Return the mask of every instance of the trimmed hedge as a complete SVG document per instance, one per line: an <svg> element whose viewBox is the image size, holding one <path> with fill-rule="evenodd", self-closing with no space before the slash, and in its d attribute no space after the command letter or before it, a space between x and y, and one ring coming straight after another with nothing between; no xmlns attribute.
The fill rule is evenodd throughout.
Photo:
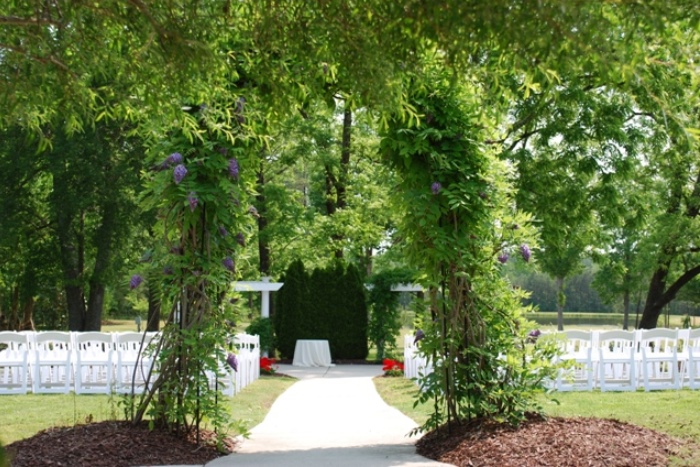
<svg viewBox="0 0 700 467"><path fill-rule="evenodd" d="M353 264L346 268L342 262L338 261L328 268L314 270L309 277L300 261L298 260L290 265L283 278L284 285L276 295L275 326L279 351L284 358L293 358L296 339L328 339L333 359L365 359L368 353L367 332L368 320L364 285L358 270Z"/></svg>

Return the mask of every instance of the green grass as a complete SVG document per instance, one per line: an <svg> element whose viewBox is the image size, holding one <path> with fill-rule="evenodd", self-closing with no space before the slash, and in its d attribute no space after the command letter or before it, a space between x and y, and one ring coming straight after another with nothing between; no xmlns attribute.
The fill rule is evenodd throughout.
<svg viewBox="0 0 700 467"><path fill-rule="evenodd" d="M0 404L4 407L0 411L0 442L5 445L32 436L38 432L51 427L72 426L92 421L99 421L124 419L123 412L118 403L121 396L95 395L78 395L72 394L42 394L12 395L0 396ZM245 388L233 398L225 397L222 403L228 404L232 418L231 435L242 434L262 421L276 398L297 380L292 378L263 376Z"/></svg>
<svg viewBox="0 0 700 467"><path fill-rule="evenodd" d="M0 396L0 402L4 408L0 412L0 441L5 444L29 437L42 430L53 427L62 426L71 426L83 423L90 419L97 421L116 419L118 409L115 398L111 398L106 395L78 395L72 394L46 394L6 395Z"/></svg>
<svg viewBox="0 0 700 467"><path fill-rule="evenodd" d="M561 417L588 417L614 419L653 429L675 437L688 439L700 446L700 423L698 405L700 391L681 390L679 391L629 392L567 392L555 393L548 397L541 395L539 401L547 415ZM423 424L432 412L431 404L423 404L413 407L418 388L414 383L404 378L389 378L378 377L373 380L379 393L386 402L395 407L419 424ZM688 453L690 457L683 460L672 460L672 466L700 466L700 448ZM552 398L556 399L559 403L553 402Z"/></svg>

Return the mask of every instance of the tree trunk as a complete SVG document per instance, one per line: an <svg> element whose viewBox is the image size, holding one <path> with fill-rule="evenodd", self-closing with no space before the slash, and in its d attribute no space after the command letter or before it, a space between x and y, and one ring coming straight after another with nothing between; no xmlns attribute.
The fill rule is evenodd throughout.
<svg viewBox="0 0 700 467"><path fill-rule="evenodd" d="M87 310L84 327L86 331L100 331L104 303L104 299L106 283L106 277L110 262L112 258L112 254L116 232L118 209L116 203L108 199L101 205L102 217L101 222L97 230L95 243L96 245L95 262L90 281L90 291L87 306Z"/></svg>
<svg viewBox="0 0 700 467"><path fill-rule="evenodd" d="M105 292L105 284L92 280L90 282L90 290L87 303L87 310L84 322L83 331L101 331L101 321Z"/></svg>
<svg viewBox="0 0 700 467"><path fill-rule="evenodd" d="M657 326L658 320L665 306L674 300L679 290L699 274L700 274L700 265L687 270L673 283L667 287L668 271L670 264L670 260L658 265L656 272L652 276L642 317L639 326L642 329L652 329Z"/></svg>
<svg viewBox="0 0 700 467"><path fill-rule="evenodd" d="M265 231L268 225L266 202L264 194L265 177L264 170L264 158L261 158L261 161L257 176L257 182L258 194L255 198L259 216L257 219L258 225L258 240L259 262L259 270L262 277L269 276L271 268L270 250L267 236Z"/></svg>
<svg viewBox="0 0 700 467"><path fill-rule="evenodd" d="M148 295L148 315L146 327L146 332L155 332L159 331L161 308L161 304L160 287L154 286L149 280Z"/></svg>
<svg viewBox="0 0 700 467"><path fill-rule="evenodd" d="M34 331L35 329L33 318L33 313L34 309L35 301L34 297L30 297L24 302L23 309L23 316L22 321L20 324L19 330L30 330Z"/></svg>
<svg viewBox="0 0 700 467"><path fill-rule="evenodd" d="M564 284L564 277L556 277L557 291L557 323L558 331L564 331L563 312L565 303Z"/></svg>
<svg viewBox="0 0 700 467"><path fill-rule="evenodd" d="M82 286L65 285L64 287L66 295L66 302L68 313L68 326L70 331L84 331L85 316L86 312L85 303Z"/></svg>
<svg viewBox="0 0 700 467"><path fill-rule="evenodd" d="M70 331L84 331L86 308L82 284L83 264L83 255L81 251L84 243L80 240L81 234L78 232L74 234L73 221L69 212L57 209L56 235L59 241L60 250L64 281L64 285L68 315L68 326Z"/></svg>
<svg viewBox="0 0 700 467"><path fill-rule="evenodd" d="M630 297L630 292L626 289L623 296L623 330L629 330L629 319Z"/></svg>
<svg viewBox="0 0 700 467"><path fill-rule="evenodd" d="M19 305L19 286L15 285L12 291L12 295L10 313L8 320L8 329L13 330L19 330L19 317L18 319L19 311L18 313Z"/></svg>
<svg viewBox="0 0 700 467"><path fill-rule="evenodd" d="M340 209L347 207L347 188L351 150L352 115L352 113L346 102L344 113L343 124L341 148L341 157L340 172L336 186L337 198L337 207Z"/></svg>

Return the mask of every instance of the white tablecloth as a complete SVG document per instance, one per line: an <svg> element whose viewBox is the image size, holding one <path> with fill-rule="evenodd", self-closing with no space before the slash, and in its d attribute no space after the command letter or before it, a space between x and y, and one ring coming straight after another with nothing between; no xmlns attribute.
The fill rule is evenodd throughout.
<svg viewBox="0 0 700 467"><path fill-rule="evenodd" d="M312 367L325 367L332 366L328 340L297 340L293 360L293 366Z"/></svg>

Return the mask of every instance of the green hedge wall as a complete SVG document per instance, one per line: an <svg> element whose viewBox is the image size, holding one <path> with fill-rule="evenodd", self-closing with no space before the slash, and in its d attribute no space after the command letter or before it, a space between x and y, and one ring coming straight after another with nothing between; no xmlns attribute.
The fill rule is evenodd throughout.
<svg viewBox="0 0 700 467"><path fill-rule="evenodd" d="M296 339L328 339L333 360L352 359L365 359L368 353L367 330L368 323L365 290L362 279L357 268L352 265L346 267L342 262L338 261L328 268L316 269L308 276L300 261L296 261L290 265L283 278L284 285L276 295L276 304L274 321L279 353L285 358L292 358Z"/></svg>

